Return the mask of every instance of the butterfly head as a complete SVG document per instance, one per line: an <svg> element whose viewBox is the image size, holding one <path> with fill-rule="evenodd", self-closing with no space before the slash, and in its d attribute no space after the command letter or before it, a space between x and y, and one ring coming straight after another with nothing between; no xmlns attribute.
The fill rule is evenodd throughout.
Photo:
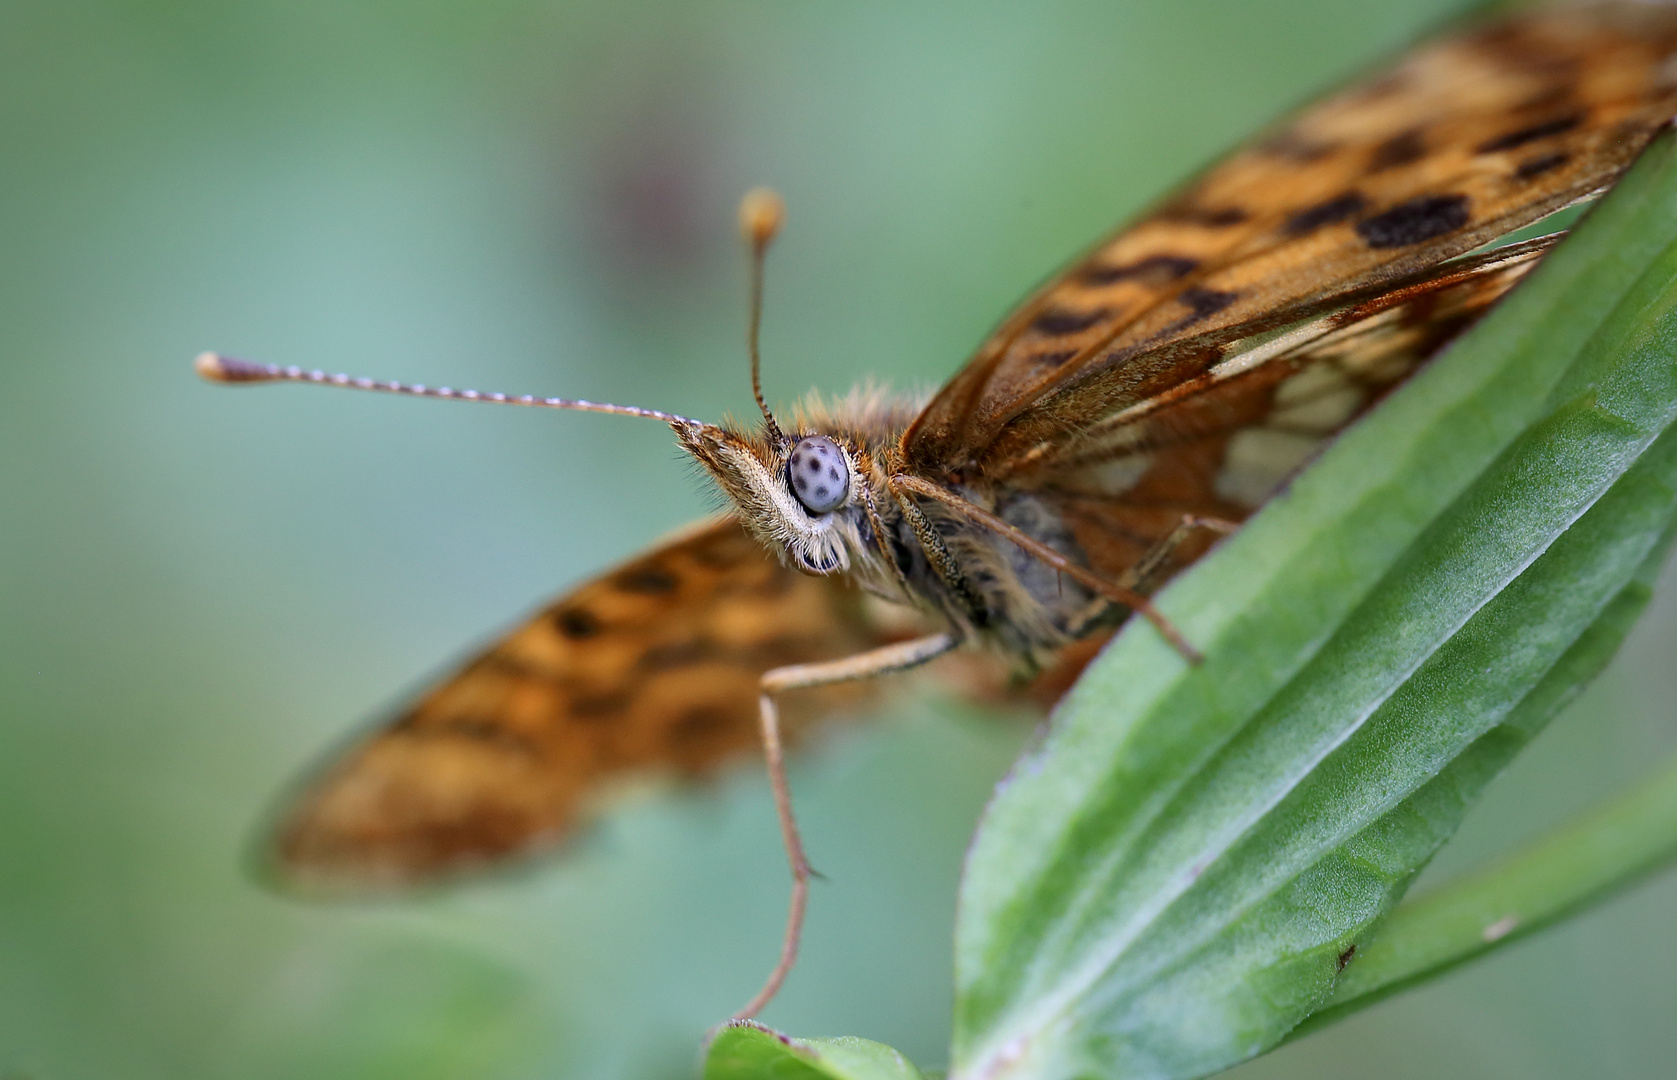
<svg viewBox="0 0 1677 1080"><path fill-rule="evenodd" d="M860 543L857 520L862 499L862 472L846 440L821 434L789 436L766 430L749 434L731 428L697 423L672 425L682 445L714 479L749 532L799 570L818 575L840 573L850 568L852 546Z"/></svg>
<svg viewBox="0 0 1677 1080"><path fill-rule="evenodd" d="M761 387L758 339L761 320L764 258L784 218L784 205L776 193L762 187L748 192L740 206L740 229L750 251L751 297L748 336L752 391L763 420L756 432L696 423L672 425L683 446L714 478L749 531L793 566L807 573L822 575L844 572L850 567L852 545L859 542L856 507L865 496L854 450L844 438L813 432L790 435L785 433L765 401Z"/></svg>

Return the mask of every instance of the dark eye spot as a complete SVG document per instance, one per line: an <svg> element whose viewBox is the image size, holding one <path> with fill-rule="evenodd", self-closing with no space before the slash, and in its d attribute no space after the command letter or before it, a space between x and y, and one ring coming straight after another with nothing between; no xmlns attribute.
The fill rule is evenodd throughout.
<svg viewBox="0 0 1677 1080"><path fill-rule="evenodd" d="M799 452L789 456L786 478L792 493L807 511L818 515L830 513L844 504L847 492L848 464L844 454L832 440L825 436L811 435L801 439L797 448Z"/></svg>
<svg viewBox="0 0 1677 1080"><path fill-rule="evenodd" d="M1445 234L1463 226L1469 221L1468 198L1463 195L1420 196L1357 223L1356 230L1371 248L1381 249L1405 246L1422 242Z"/></svg>

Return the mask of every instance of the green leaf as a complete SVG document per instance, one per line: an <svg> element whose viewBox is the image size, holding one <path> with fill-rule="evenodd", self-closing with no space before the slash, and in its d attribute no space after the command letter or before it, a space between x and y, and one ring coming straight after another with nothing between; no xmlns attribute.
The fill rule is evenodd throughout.
<svg viewBox="0 0 1677 1080"><path fill-rule="evenodd" d="M705 1080L922 1080L922 1074L898 1052L882 1044L854 1037L803 1040L791 1038L751 1021L734 1021L720 1030L709 1045L704 1068Z"/></svg>
<svg viewBox="0 0 1677 1080"><path fill-rule="evenodd" d="M954 1077L1191 1077L1213 1072L1272 1047L1327 997L1338 975L1494 773L1616 648L1627 591L1659 547L1677 507L1677 364L1677 153L1664 137L1556 253L1479 327L1344 438L1232 540L1160 598L1160 605L1207 657L1193 669L1135 620L1064 701L1043 744L1020 761L989 807L967 862L957 919Z"/></svg>
<svg viewBox="0 0 1677 1080"><path fill-rule="evenodd" d="M1400 905L1381 925L1375 938L1336 984L1328 1001L1289 1037L1305 1034L1491 950L1506 945L1609 896L1633 882L1677 860L1677 760L1673 760L1649 780L1587 817L1530 846L1495 866Z"/></svg>

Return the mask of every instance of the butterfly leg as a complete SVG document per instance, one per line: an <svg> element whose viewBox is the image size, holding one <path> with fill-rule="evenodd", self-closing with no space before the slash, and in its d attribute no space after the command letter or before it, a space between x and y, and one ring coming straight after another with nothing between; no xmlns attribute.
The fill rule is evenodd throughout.
<svg viewBox="0 0 1677 1080"><path fill-rule="evenodd" d="M760 720L762 741L778 817L793 879L791 902L779 960L760 991L733 1018L746 1019L756 1014L775 996L796 961L811 872L795 820L785 767L776 696L782 692L874 677L917 667L958 647L961 638L952 633L940 633L879 648L837 661L780 667L764 673L760 681Z"/></svg>
<svg viewBox="0 0 1677 1080"><path fill-rule="evenodd" d="M1169 621L1146 598L1131 588L1112 582L1073 562L1060 552L1025 533L1004 520L943 487L912 476L899 474L891 477L889 482L894 494L912 493L933 498L976 523L1004 537L1039 560L1113 602L1129 608L1145 617L1182 656L1194 665L1201 661L1201 656Z"/></svg>
<svg viewBox="0 0 1677 1080"><path fill-rule="evenodd" d="M1183 513L1180 521L1168 535L1154 545L1118 579L1119 586L1149 594L1155 577L1171 558L1192 535L1202 529L1224 535L1230 534L1239 528L1240 523L1224 519Z"/></svg>

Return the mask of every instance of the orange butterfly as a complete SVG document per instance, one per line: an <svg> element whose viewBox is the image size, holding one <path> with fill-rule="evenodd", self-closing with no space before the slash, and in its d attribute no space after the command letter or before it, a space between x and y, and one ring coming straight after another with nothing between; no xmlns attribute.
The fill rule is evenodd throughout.
<svg viewBox="0 0 1677 1080"><path fill-rule="evenodd" d="M199 373L223 382L294 381L648 417L665 422L728 497L731 509L561 597L316 775L278 826L274 855L285 876L317 884L399 884L444 875L555 844L578 826L605 790L651 770L698 777L762 740L792 868L793 899L780 961L742 1017L771 999L794 962L809 873L794 821L782 761L783 739L859 702L870 678L919 666L960 648L979 658L959 674L994 689L1009 670L1049 701L1132 611L1145 615L1191 659L1192 650L1144 598L1255 509L1311 455L1515 285L1556 241L1552 236L1470 255L1477 247L1609 187L1677 111L1677 10L1618 2L1541 11L1490 22L1416 50L1376 77L1333 96L1256 139L1090 252L1018 308L930 402L865 393L807 404L782 423L761 395L757 343L763 256L782 214L774 195L754 191L741 209L753 256L750 371L763 422L750 431L634 407L386 383L202 355Z"/></svg>

